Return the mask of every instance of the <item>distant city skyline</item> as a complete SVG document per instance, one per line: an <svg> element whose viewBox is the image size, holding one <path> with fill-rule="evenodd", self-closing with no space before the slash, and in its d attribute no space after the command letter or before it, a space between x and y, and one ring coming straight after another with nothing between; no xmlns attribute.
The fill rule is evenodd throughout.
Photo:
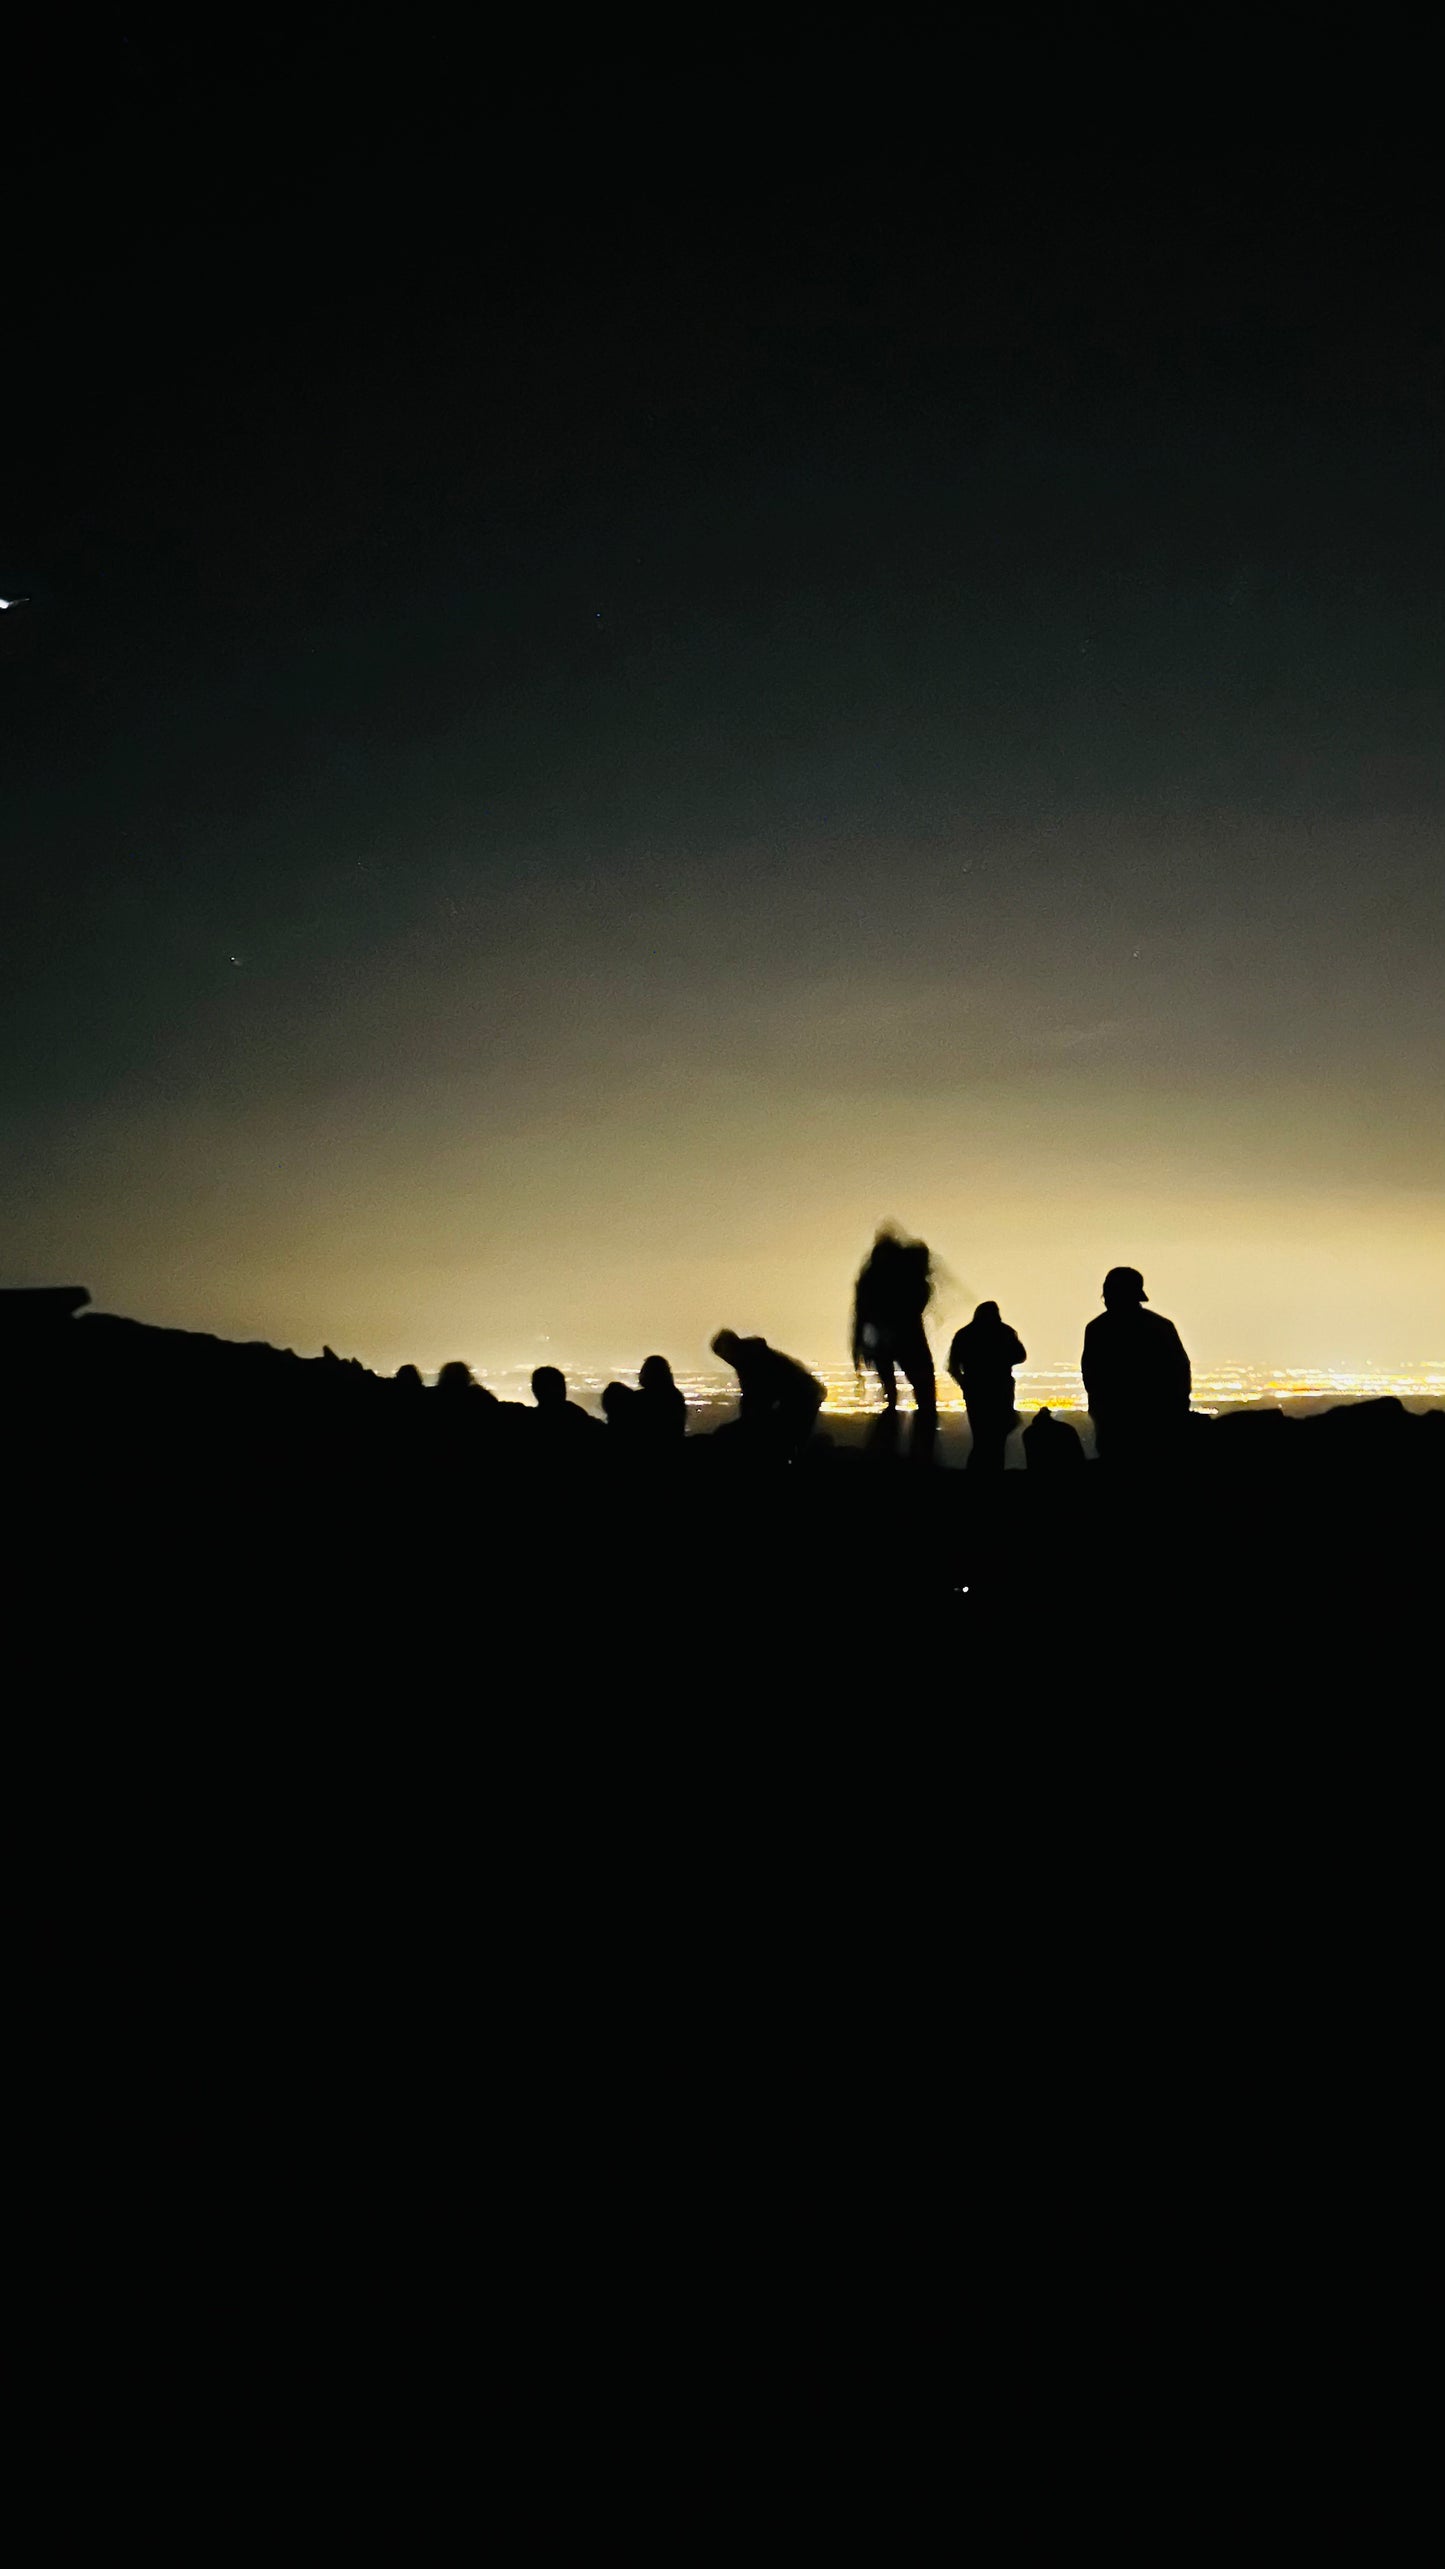
<svg viewBox="0 0 1445 2569"><path fill-rule="evenodd" d="M1239 1365L1195 1371L1192 1407L1209 1413L1233 1406L1395 1397L1408 1402L1445 1407L1445 1358L1401 1368L1346 1369L1307 1366L1257 1369ZM1016 1372L1016 1400L1022 1414L1042 1405L1083 1412L1088 1408L1078 1367L1027 1364ZM812 1359L805 1352L794 1349L827 1386L827 1409L835 1414L870 1415L882 1408L881 1395L875 1377ZM547 1350L536 1363L559 1363L573 1396L593 1403L608 1379L635 1377L642 1358L629 1356L604 1367L570 1366ZM719 1406L736 1401L736 1379L723 1370L690 1370L675 1365L674 1376L688 1400ZM473 1370L503 1397L527 1398L532 1365L524 1362ZM940 1412L963 1414L962 1392L940 1367L937 1386ZM912 1406L906 1385L900 1385L900 1406Z"/></svg>

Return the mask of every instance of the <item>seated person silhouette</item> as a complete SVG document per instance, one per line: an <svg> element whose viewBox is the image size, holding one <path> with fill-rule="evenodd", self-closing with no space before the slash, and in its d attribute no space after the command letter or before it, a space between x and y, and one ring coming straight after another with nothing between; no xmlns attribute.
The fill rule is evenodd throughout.
<svg viewBox="0 0 1445 2569"><path fill-rule="evenodd" d="M500 1407L497 1396L485 1386L477 1382L468 1365L463 1360L451 1360L440 1368L433 1391L449 1402L469 1398L476 1409Z"/></svg>
<svg viewBox="0 0 1445 2569"><path fill-rule="evenodd" d="M762 1337L742 1338L734 1331L724 1328L711 1341L712 1351L737 1372L740 1400L737 1430L748 1449L786 1459L796 1458L806 1445L826 1396L825 1387L798 1362L773 1348Z"/></svg>
<svg viewBox="0 0 1445 2569"><path fill-rule="evenodd" d="M936 1421L936 1376L923 1317L933 1291L930 1253L925 1243L904 1241L889 1229L880 1230L855 1285L851 1352L856 1373L868 1365L877 1373L889 1413L897 1407L897 1371L901 1368L915 1395L920 1428L929 1433Z"/></svg>
<svg viewBox="0 0 1445 2569"><path fill-rule="evenodd" d="M604 1388L599 1399L608 1432L610 1446L628 1457L636 1455L642 1444L637 1415L640 1395L635 1388L613 1379Z"/></svg>
<svg viewBox="0 0 1445 2569"><path fill-rule="evenodd" d="M438 1467L457 1472L474 1462L482 1446L494 1457L497 1437L504 1415L503 1406L495 1394L475 1380L467 1363L453 1359L441 1367L426 1404L427 1433Z"/></svg>
<svg viewBox="0 0 1445 2569"><path fill-rule="evenodd" d="M598 1423L582 1408L568 1399L565 1376L556 1366L538 1366L531 1375L531 1389L536 1406L533 1415L535 1428L547 1445L569 1452L589 1443L598 1433Z"/></svg>
<svg viewBox="0 0 1445 2569"><path fill-rule="evenodd" d="M636 1397L635 1420L641 1439L650 1450L669 1451L682 1443L686 1433L687 1405L683 1394L675 1382L669 1362L664 1356L654 1354L645 1359L639 1374L639 1389Z"/></svg>
<svg viewBox="0 0 1445 2569"><path fill-rule="evenodd" d="M1041 1472L1048 1478L1084 1465L1085 1457L1081 1437L1070 1423L1056 1417L1049 1406L1041 1406L1022 1434L1026 1465L1030 1473Z"/></svg>
<svg viewBox="0 0 1445 2569"><path fill-rule="evenodd" d="M1014 1401L1013 1368L1025 1361L1026 1351L1014 1330L1002 1321L996 1301L978 1304L972 1320L955 1334L949 1353L948 1370L963 1391L972 1440L969 1467L993 1475L1004 1470L1006 1440L1019 1420Z"/></svg>
<svg viewBox="0 0 1445 2569"><path fill-rule="evenodd" d="M1101 1462L1135 1468L1169 1460L1183 1444L1190 1414L1192 1378L1189 1360L1173 1322L1142 1308L1147 1300L1142 1275L1131 1267L1115 1267L1105 1278L1102 1291L1106 1309L1086 1327L1081 1363L1085 1391Z"/></svg>

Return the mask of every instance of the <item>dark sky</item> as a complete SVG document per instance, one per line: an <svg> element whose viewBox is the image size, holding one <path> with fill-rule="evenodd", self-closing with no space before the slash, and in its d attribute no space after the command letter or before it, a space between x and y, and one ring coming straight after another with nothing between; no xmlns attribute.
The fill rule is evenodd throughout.
<svg viewBox="0 0 1445 2569"><path fill-rule="evenodd" d="M979 154L883 118L888 134L746 121L743 92L555 86L536 64L471 85L433 58L338 68L327 50L173 55L136 34L40 96L21 191L34 253L13 310L0 590L32 601L0 619L6 882L0 1025L5 1281L82 1280L111 1308L372 1359L623 1358L658 1342L690 1364L722 1321L833 1354L850 1275L880 1217L926 1231L967 1293L998 1295L1040 1355L1071 1355L1106 1263L1138 1262L1201 1353L1265 1362L1406 1361L1445 1353L1442 348L1429 204L1393 171L1038 146Z"/></svg>

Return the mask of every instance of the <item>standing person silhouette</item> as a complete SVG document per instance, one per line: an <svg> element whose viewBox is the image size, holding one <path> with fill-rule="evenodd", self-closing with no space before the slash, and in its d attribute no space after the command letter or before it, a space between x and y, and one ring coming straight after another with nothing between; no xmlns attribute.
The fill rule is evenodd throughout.
<svg viewBox="0 0 1445 2569"><path fill-rule="evenodd" d="M1101 1461L1137 1468L1170 1460L1182 1446L1190 1408L1192 1373L1188 1356L1173 1322L1142 1308L1148 1299L1139 1270L1117 1266L1105 1276L1102 1293L1106 1309L1086 1327L1081 1363L1085 1392Z"/></svg>
<svg viewBox="0 0 1445 2569"><path fill-rule="evenodd" d="M1026 1351L1014 1330L1002 1321L996 1301L978 1304L971 1321L956 1333L949 1351L948 1370L963 1391L972 1442L968 1468L991 1474L1003 1472L1007 1438L1019 1419L1014 1403L1013 1368L1025 1361Z"/></svg>
<svg viewBox="0 0 1445 2569"><path fill-rule="evenodd" d="M877 1373L888 1413L897 1406L897 1371L901 1368L914 1393L920 1434L930 1438L936 1425L936 1376L923 1318L933 1290L930 1253L925 1243L904 1241L885 1228L879 1232L855 1285L852 1334L852 1361L858 1374L868 1365Z"/></svg>

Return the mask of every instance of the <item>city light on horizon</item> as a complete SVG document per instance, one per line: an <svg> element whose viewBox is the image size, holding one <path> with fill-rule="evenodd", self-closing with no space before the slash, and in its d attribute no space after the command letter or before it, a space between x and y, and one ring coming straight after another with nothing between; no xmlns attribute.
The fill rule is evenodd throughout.
<svg viewBox="0 0 1445 2569"><path fill-rule="evenodd" d="M1229 1366L1195 1374L1191 1407L1209 1416L1231 1407L1393 1398L1418 1405L1445 1406L1445 1358L1402 1369L1299 1366L1269 1369ZM1088 1403L1077 1367L1028 1365L1016 1375L1016 1404L1023 1418L1041 1406L1086 1416ZM878 1414L883 1399L873 1376L814 1362L804 1357L827 1391L824 1416L856 1418ZM689 1402L709 1411L727 1406L736 1396L736 1382L724 1372L691 1372L675 1366L674 1375ZM603 1369L563 1368L572 1396L593 1406L608 1379L635 1380L639 1362L624 1360ZM526 1399L532 1367L522 1364L473 1371L504 1398ZM964 1415L963 1393L945 1374L938 1378L939 1415ZM899 1407L907 1415L914 1406L906 1385L901 1385Z"/></svg>

